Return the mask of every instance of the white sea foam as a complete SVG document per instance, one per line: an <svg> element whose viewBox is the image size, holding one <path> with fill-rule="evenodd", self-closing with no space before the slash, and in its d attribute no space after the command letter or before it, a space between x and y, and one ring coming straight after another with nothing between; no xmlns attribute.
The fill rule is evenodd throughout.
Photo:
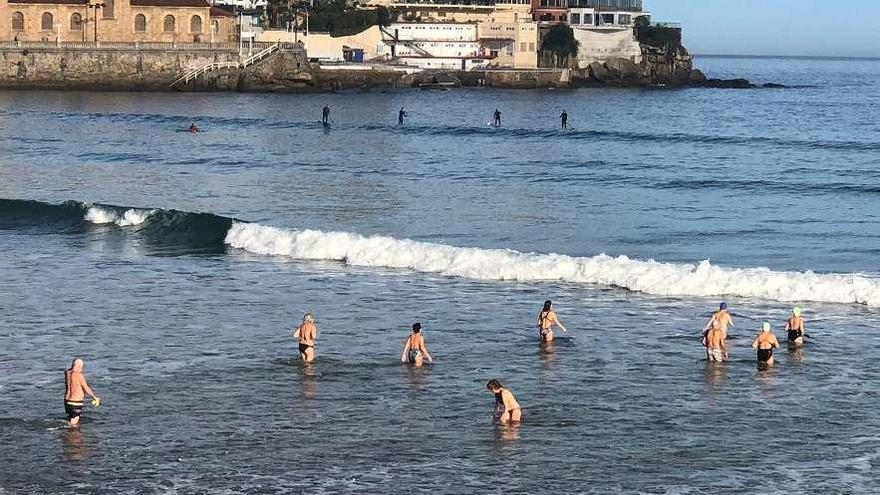
<svg viewBox="0 0 880 495"><path fill-rule="evenodd" d="M880 279L862 274L818 274L811 272L782 272L761 268L729 268L710 265L709 260L694 264L663 263L650 260L635 260L625 256L612 257L602 254L591 257L574 257L565 255L525 253L504 249L465 248L380 236L367 237L351 233L282 229L247 223L234 223L225 238L228 245L257 254L282 256L311 260L335 260L357 266L403 268L419 271L480 280L556 281L614 286L661 296L732 296L761 298L782 301L807 301L880 305Z"/></svg>
<svg viewBox="0 0 880 495"><path fill-rule="evenodd" d="M156 210L150 210L128 209L120 216L117 212L97 206L91 206L87 211L84 218L86 221L97 224L106 224L113 223L119 226L132 226L142 224Z"/></svg>

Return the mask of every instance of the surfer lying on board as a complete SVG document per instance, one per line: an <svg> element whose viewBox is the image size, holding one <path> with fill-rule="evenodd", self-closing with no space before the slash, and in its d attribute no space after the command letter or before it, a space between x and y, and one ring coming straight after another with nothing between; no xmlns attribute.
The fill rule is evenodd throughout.
<svg viewBox="0 0 880 495"><path fill-rule="evenodd" d="M313 362L315 358L315 352L314 348L317 336L317 328L314 321L314 316L310 313L305 313L302 324L296 328L293 335L294 339L297 339L299 343L299 353L302 359L307 363Z"/></svg>
<svg viewBox="0 0 880 495"><path fill-rule="evenodd" d="M779 347L779 343L776 337L771 330L771 324L768 322L764 322L762 328L762 332L757 335L752 344L753 348L757 349L757 358L759 365L771 366L774 364L773 349Z"/></svg>
<svg viewBox="0 0 880 495"><path fill-rule="evenodd" d="M542 310L539 314L537 322L538 329L541 342L551 342L554 338L552 327L555 325L567 333L567 330L559 319L556 313L552 308L552 303L550 300L546 300Z"/></svg>
<svg viewBox="0 0 880 495"><path fill-rule="evenodd" d="M401 362L414 364L417 367L421 367L425 358L429 363L433 363L433 360L425 345L424 338L421 332L421 323L416 323L412 325L412 332L405 342L401 358Z"/></svg>
<svg viewBox="0 0 880 495"><path fill-rule="evenodd" d="M68 420L71 427L78 426L83 409L86 396L93 397L92 404L96 408L100 403L100 399L95 394L86 381L84 374L84 361L79 358L74 359L70 368L65 371L65 390L64 405Z"/></svg>
<svg viewBox="0 0 880 495"><path fill-rule="evenodd" d="M709 329L709 330L703 338L701 343L706 347L707 357L708 361L720 363L729 358L728 356L725 339L725 333L720 328L714 327Z"/></svg>
<svg viewBox="0 0 880 495"><path fill-rule="evenodd" d="M713 313L707 323L703 331L703 336L706 336L710 329L717 328L723 332L725 340L727 338L728 328L733 327L733 321L731 316L728 311L728 306L726 302L722 302L719 306L719 310Z"/></svg>
<svg viewBox="0 0 880 495"><path fill-rule="evenodd" d="M787 339L789 343L798 346L803 345L805 328L804 320L802 317L802 310L799 306L792 309L792 316L787 320L785 328L787 332Z"/></svg>
<svg viewBox="0 0 880 495"><path fill-rule="evenodd" d="M496 420L503 424L512 423L517 423L521 421L521 408L511 391L502 387L501 383L496 379L492 379L487 384L487 389L495 395L495 407L493 413L493 420Z"/></svg>

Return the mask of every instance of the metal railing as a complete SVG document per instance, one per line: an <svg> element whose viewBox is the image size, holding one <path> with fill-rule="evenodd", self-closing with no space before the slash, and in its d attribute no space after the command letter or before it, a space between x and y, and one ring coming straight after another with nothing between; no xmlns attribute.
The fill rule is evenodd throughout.
<svg viewBox="0 0 880 495"><path fill-rule="evenodd" d="M52 42L18 41L1 41L0 50L41 49L85 50L132 51L223 51L238 52L240 48L239 43L193 43L159 42L65 42L58 43ZM253 47L262 50L275 45L275 43L254 43ZM285 49L296 50L295 44L285 44Z"/></svg>
<svg viewBox="0 0 880 495"><path fill-rule="evenodd" d="M179 84L185 85L206 73L216 70L226 68L243 69L258 62L283 48L288 49L295 49L290 44L272 43L259 52L251 56L237 62L214 62L192 70L184 75L180 77L170 84L170 87L174 87Z"/></svg>

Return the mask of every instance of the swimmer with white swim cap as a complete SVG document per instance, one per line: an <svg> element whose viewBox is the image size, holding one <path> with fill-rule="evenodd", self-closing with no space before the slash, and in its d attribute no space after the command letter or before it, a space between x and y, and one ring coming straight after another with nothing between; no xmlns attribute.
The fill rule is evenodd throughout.
<svg viewBox="0 0 880 495"><path fill-rule="evenodd" d="M804 341L805 327L805 323L802 314L802 309L799 307L794 307L792 311L791 317L787 320L785 329L787 332L787 339L790 344L797 346L803 345Z"/></svg>
<svg viewBox="0 0 880 495"><path fill-rule="evenodd" d="M757 349L757 358L759 366L771 366L774 364L773 349L779 347L779 343L775 335L772 333L771 324L765 321L762 326L762 330L752 342L752 347Z"/></svg>
<svg viewBox="0 0 880 495"><path fill-rule="evenodd" d="M294 339L297 339L299 344L299 353L302 359L307 363L313 362L315 358L315 352L314 347L316 342L318 331L315 322L314 316L310 313L305 313L302 324L296 328L293 335Z"/></svg>

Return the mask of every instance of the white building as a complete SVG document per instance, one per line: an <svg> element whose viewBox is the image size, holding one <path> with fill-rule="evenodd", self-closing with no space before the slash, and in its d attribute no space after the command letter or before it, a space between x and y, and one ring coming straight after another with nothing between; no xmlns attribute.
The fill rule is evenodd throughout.
<svg viewBox="0 0 880 495"><path fill-rule="evenodd" d="M394 23L383 29L383 40L391 49L391 57L405 64L423 68L468 70L488 64L489 52L479 41L477 25L473 23Z"/></svg>
<svg viewBox="0 0 880 495"><path fill-rule="evenodd" d="M637 17L650 17L650 13L644 11L642 0L569 0L568 7L568 23L573 28L607 30L632 29Z"/></svg>
<svg viewBox="0 0 880 495"><path fill-rule="evenodd" d="M234 7L236 12L241 11L246 11L265 10L269 1L265 0L212 0L212 5L221 5Z"/></svg>

